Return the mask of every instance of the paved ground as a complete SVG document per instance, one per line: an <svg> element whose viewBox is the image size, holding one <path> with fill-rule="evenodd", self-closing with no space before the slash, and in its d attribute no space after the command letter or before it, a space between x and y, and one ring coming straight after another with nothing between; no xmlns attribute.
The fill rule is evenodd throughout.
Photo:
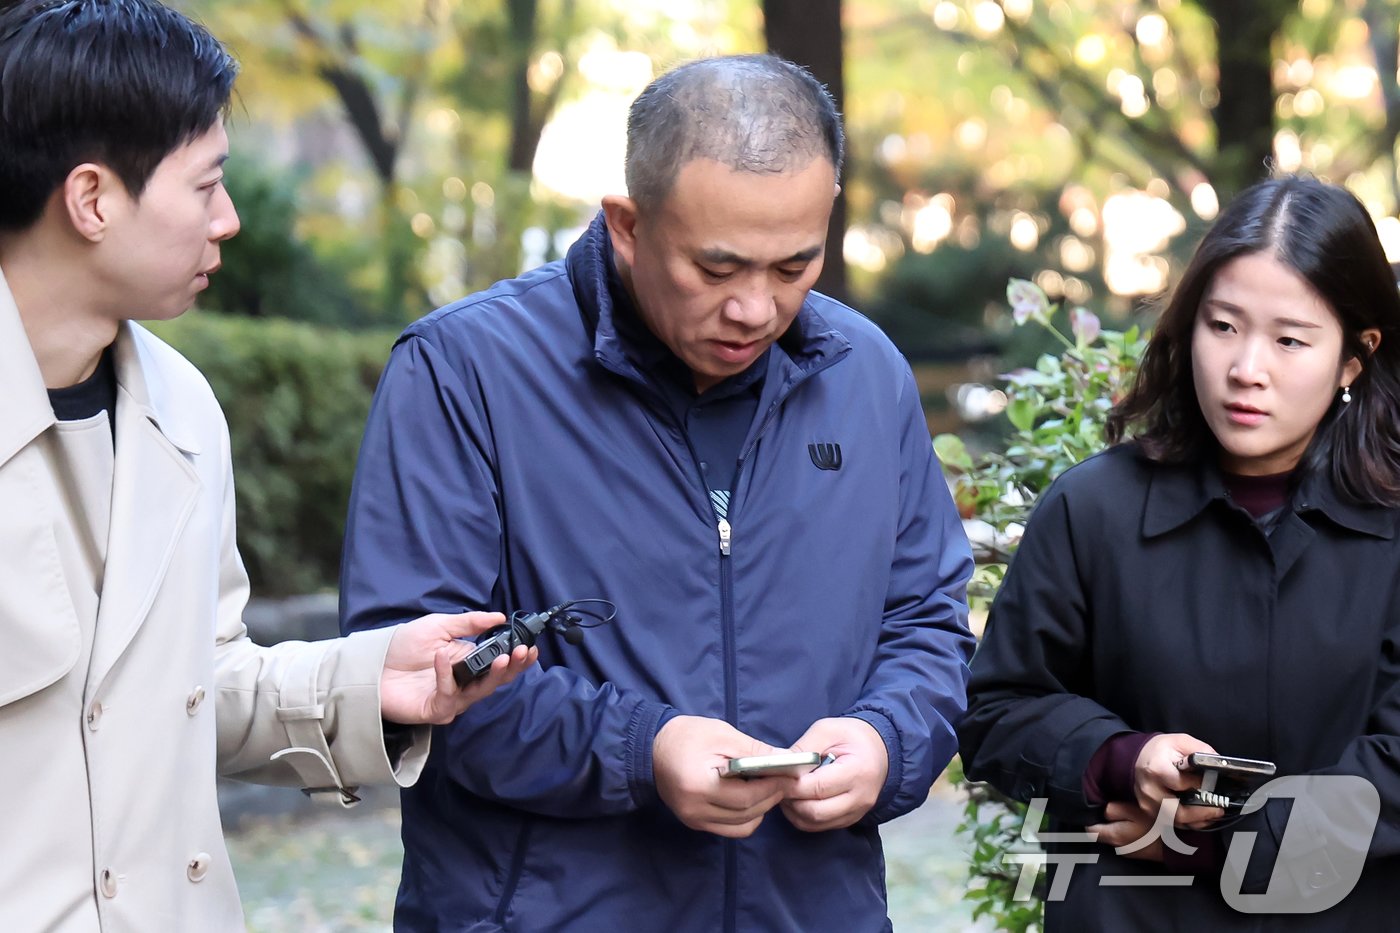
<svg viewBox="0 0 1400 933"><path fill-rule="evenodd" d="M388 931L402 852L398 837L399 811L392 804L347 812L319 811L312 816L299 815L245 818L228 838L245 906L249 929L255 933L340 933L344 931ZM953 793L940 785L924 807L890 824L884 830L891 917L899 933L966 933L990 929L970 922L970 910L962 901L965 879L965 857L954 831L962 809Z"/></svg>

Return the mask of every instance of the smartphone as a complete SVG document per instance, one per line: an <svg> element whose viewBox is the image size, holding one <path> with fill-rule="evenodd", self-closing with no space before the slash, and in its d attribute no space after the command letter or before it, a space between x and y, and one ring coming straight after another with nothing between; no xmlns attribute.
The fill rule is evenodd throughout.
<svg viewBox="0 0 1400 933"><path fill-rule="evenodd" d="M1192 753L1187 758L1188 769L1202 772L1201 787L1178 796L1184 805L1214 807L1237 813L1243 806L1251 789L1276 774L1276 766L1273 762L1207 753Z"/></svg>
<svg viewBox="0 0 1400 933"><path fill-rule="evenodd" d="M1276 772L1276 766L1273 762L1207 753L1191 753L1187 759L1189 770L1214 771L1222 775L1245 778L1261 778L1272 777Z"/></svg>
<svg viewBox="0 0 1400 933"><path fill-rule="evenodd" d="M754 777L778 774L800 775L814 769L824 763L822 755L816 752L803 752L797 751L733 758L729 759L728 767L723 775L734 777Z"/></svg>

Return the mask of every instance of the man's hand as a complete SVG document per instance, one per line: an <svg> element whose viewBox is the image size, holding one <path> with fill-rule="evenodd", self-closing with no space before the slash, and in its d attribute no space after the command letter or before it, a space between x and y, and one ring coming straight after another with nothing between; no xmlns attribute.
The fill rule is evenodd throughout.
<svg viewBox="0 0 1400 933"><path fill-rule="evenodd" d="M1188 734L1177 733L1154 736L1140 751L1134 767L1134 787L1138 807L1151 825L1165 799L1200 787L1202 774L1187 769L1186 757L1193 752L1215 753L1210 745ZM1179 806L1174 815L1174 825L1194 828L1200 828L1224 816L1224 811L1216 808L1193 806Z"/></svg>
<svg viewBox="0 0 1400 933"><path fill-rule="evenodd" d="M872 725L853 716L818 719L795 744L795 748L834 756L836 761L799 776L781 806L789 821L799 829L810 832L845 828L857 822L875 805L888 774L888 754L883 740Z"/></svg>
<svg viewBox="0 0 1400 933"><path fill-rule="evenodd" d="M390 642L380 683L381 714L385 720L406 724L446 724L471 705L512 680L537 658L539 649L517 646L510 655L495 658L488 673L463 688L457 686L451 670L453 664L471 651L473 646L457 639L477 635L505 621L501 613L468 612L460 614L431 614L398 626Z"/></svg>
<svg viewBox="0 0 1400 933"><path fill-rule="evenodd" d="M779 802L794 779L789 776L777 775L747 779L723 776L730 758L767 754L780 750L742 733L724 721L696 716L677 716L665 724L655 737L653 748L653 768L657 790L662 800L685 825L693 829L731 838L746 838L757 829L767 811Z"/></svg>

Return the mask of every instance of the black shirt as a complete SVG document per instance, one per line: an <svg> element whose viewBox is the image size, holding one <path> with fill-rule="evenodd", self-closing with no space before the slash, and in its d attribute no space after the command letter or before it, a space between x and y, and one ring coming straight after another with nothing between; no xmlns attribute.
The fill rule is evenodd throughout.
<svg viewBox="0 0 1400 933"><path fill-rule="evenodd" d="M619 335L627 343L629 353L652 378L684 432L696 456L718 518L727 518L730 492L736 475L739 457L755 415L767 373L775 351L771 346L743 372L727 378L699 394L695 390L693 373L643 322L614 268L609 270L609 284L614 306L614 322Z"/></svg>
<svg viewBox="0 0 1400 933"><path fill-rule="evenodd" d="M106 410L115 436L115 411L117 387L113 347L109 346L103 351L96 368L91 376L79 383L68 387L48 390L49 399L58 420L68 422L83 421Z"/></svg>

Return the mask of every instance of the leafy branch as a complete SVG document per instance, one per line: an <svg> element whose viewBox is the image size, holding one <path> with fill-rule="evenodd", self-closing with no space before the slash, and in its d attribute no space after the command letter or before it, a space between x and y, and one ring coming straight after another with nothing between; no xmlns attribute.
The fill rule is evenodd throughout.
<svg viewBox="0 0 1400 933"><path fill-rule="evenodd" d="M1023 369L1004 375L1008 418L1015 430L1005 448L974 459L958 436L944 433L934 439L935 449L945 468L956 477L956 499L990 530L990 537L975 548L979 566L969 586L969 597L978 606L988 606L998 589L1035 501L1062 471L1105 447L1106 416L1130 386L1147 340L1136 327L1124 332L1103 330L1097 317L1082 307L1068 311L1069 337L1053 322L1059 310L1034 283L1012 278L1006 293L1016 325L1036 324L1052 334L1063 347L1059 354L1042 354L1033 369ZM1043 875L1029 899L1017 898L1021 864L1004 860L1007 854L1026 851L1028 844L1021 832L1027 808L985 784L967 783L956 761L952 780L966 789L967 796L959 832L971 842L968 898L976 901L974 917L991 916L1001 929L1020 933L1043 928Z"/></svg>

